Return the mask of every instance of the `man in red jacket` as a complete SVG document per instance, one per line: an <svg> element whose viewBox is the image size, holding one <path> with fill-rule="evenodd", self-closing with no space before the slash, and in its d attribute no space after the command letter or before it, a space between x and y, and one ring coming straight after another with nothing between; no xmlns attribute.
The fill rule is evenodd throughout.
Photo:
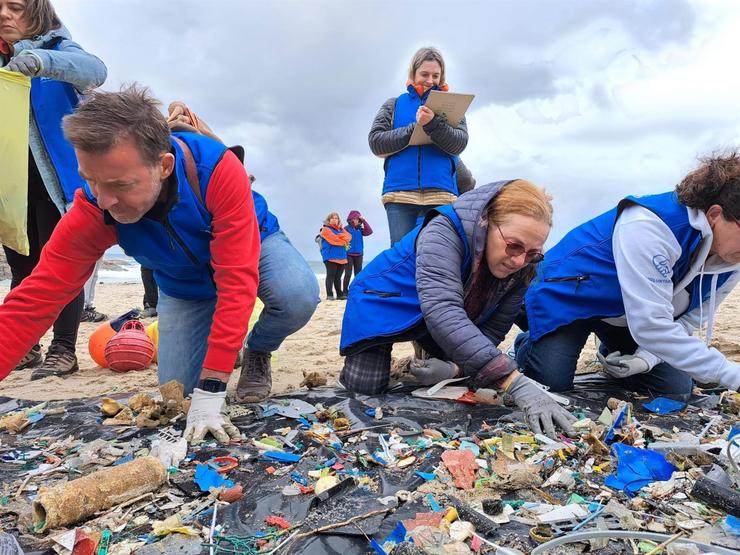
<svg viewBox="0 0 740 555"><path fill-rule="evenodd" d="M260 240L247 172L236 156L217 141L189 133L170 133L167 122L147 90L134 86L117 93L93 92L64 123L65 136L74 145L85 186L77 191L72 209L60 221L32 274L8 294L0 308L0 336L4 347L0 351L0 379L4 378L49 327L63 307L77 295L105 250L116 243L145 267L152 268L160 291L158 370L160 384L174 378L183 383L186 393L193 392L185 433L187 440L200 441L209 431L221 442L239 433L223 413L228 380L246 333L257 291Z"/></svg>

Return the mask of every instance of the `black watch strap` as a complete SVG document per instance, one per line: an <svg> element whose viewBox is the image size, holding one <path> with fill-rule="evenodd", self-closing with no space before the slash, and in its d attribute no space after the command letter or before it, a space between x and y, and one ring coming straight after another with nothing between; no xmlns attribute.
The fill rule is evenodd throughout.
<svg viewBox="0 0 740 555"><path fill-rule="evenodd" d="M227 385L226 383L220 380L213 378L209 378L200 380L198 387L199 388L204 391L214 393L226 391Z"/></svg>

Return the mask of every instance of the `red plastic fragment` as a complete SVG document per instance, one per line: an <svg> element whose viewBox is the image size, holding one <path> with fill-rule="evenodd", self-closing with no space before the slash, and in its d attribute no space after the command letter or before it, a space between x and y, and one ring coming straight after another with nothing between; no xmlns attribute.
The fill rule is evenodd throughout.
<svg viewBox="0 0 740 555"><path fill-rule="evenodd" d="M407 531L410 532L420 526L427 526L435 528L438 528L441 521L444 516L442 512L429 512L427 513L416 513L415 518L411 519L402 520L402 522Z"/></svg>
<svg viewBox="0 0 740 555"><path fill-rule="evenodd" d="M455 482L455 486L465 490L472 490L478 467L473 452L467 448L462 450L448 450L444 451L441 457L447 469L453 477Z"/></svg>
<svg viewBox="0 0 740 555"><path fill-rule="evenodd" d="M272 515L265 518L266 524L273 526L277 526L283 529L287 529L291 527L290 523L286 520L282 518L277 516Z"/></svg>

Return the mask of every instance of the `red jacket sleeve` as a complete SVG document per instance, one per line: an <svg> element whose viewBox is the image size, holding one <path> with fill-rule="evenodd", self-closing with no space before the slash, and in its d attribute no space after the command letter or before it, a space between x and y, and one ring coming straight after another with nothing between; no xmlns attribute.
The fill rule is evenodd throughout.
<svg viewBox="0 0 740 555"><path fill-rule="evenodd" d="M207 369L228 373L232 372L237 353L241 349L256 299L259 275L260 236L247 173L235 155L227 151L213 172L206 194L206 207L212 216L211 265L214 271L214 279L217 291L217 300L208 342L208 348L203 365Z"/></svg>
<svg viewBox="0 0 740 555"><path fill-rule="evenodd" d="M20 285L9 292L0 308L0 336L2 344L0 351L0 379L5 378L28 351L50 327L66 304L76 297L93 271L95 264L107 248L115 244L117 239L114 227L105 224L102 211L87 200L81 189L76 192L73 207L58 223L49 241L42 250L39 263L33 271Z"/></svg>

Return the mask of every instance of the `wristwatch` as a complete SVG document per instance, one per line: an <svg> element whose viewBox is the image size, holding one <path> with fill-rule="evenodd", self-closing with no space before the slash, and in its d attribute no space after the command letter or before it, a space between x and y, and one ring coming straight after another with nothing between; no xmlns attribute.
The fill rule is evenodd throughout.
<svg viewBox="0 0 740 555"><path fill-rule="evenodd" d="M226 383L220 380L213 378L209 378L200 380L198 387L201 390L213 393L222 392L226 391L227 385Z"/></svg>

